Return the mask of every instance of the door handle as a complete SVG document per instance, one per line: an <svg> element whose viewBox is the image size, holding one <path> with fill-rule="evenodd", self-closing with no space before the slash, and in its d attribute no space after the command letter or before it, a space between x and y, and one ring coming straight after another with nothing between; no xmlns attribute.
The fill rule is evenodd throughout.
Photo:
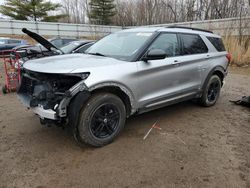
<svg viewBox="0 0 250 188"><path fill-rule="evenodd" d="M210 57L210 55L206 55L206 59L209 59Z"/></svg>
<svg viewBox="0 0 250 188"><path fill-rule="evenodd" d="M177 60L173 60L175 61L171 64L175 65L179 65L180 63L181 62Z"/></svg>

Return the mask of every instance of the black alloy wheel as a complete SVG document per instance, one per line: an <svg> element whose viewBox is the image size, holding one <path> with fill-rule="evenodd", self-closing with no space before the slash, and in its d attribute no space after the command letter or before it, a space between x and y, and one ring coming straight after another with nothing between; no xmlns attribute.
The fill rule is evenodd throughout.
<svg viewBox="0 0 250 188"><path fill-rule="evenodd" d="M116 106L112 104L105 104L96 109L91 118L91 133L96 137L100 139L106 138L112 135L116 130L119 124L120 119L120 115L118 110Z"/></svg>
<svg viewBox="0 0 250 188"><path fill-rule="evenodd" d="M217 98L218 95L220 91L220 86L221 88L220 83L220 81L218 80L214 80L210 85L208 89L207 96L207 100L210 102L214 102Z"/></svg>
<svg viewBox="0 0 250 188"><path fill-rule="evenodd" d="M79 115L78 132L77 141L83 142L96 147L100 147L108 144L112 142L116 138L123 128L125 124L126 118L126 109L124 104L122 100L117 96L113 94L109 93L97 93L93 95L86 103L81 111Z"/></svg>
<svg viewBox="0 0 250 188"><path fill-rule="evenodd" d="M213 106L217 101L220 95L221 88L222 82L222 80L216 75L212 75L207 82L202 94L201 98L199 99L199 103L203 106L208 107Z"/></svg>

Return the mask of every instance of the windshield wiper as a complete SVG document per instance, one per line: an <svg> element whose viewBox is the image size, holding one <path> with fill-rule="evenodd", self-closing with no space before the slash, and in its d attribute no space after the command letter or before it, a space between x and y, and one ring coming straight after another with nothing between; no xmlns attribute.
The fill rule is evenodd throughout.
<svg viewBox="0 0 250 188"><path fill-rule="evenodd" d="M101 56L105 57L105 55L97 52L98 53L86 53L92 55Z"/></svg>

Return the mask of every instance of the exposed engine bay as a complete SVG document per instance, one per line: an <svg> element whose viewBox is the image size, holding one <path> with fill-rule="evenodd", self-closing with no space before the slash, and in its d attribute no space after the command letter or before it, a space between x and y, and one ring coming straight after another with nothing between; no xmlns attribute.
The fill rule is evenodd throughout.
<svg viewBox="0 0 250 188"><path fill-rule="evenodd" d="M21 83L18 91L18 95L24 105L29 108L37 109L40 113L45 112L53 112L55 117L52 119L57 119L62 117L66 117L66 113L68 104L71 98L77 93L85 88L85 84L83 82L81 75L75 74L74 75L68 74L57 74L39 73L26 70L23 70L22 73Z"/></svg>

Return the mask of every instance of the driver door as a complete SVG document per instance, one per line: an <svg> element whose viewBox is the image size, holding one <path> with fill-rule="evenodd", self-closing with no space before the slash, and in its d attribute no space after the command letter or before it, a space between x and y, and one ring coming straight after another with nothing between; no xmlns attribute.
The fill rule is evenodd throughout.
<svg viewBox="0 0 250 188"><path fill-rule="evenodd" d="M180 98L183 96L191 94L198 89L197 82L196 84L195 80L199 80L200 76L197 68L193 66L186 64L182 64L181 49L179 39L176 33L161 33L153 42L149 47L148 51L152 49L160 49L165 51L167 56L165 59L158 60L138 61L138 66L139 76L138 81L139 91L138 95L139 103L140 108L150 108L155 106L160 105L169 101Z"/></svg>

